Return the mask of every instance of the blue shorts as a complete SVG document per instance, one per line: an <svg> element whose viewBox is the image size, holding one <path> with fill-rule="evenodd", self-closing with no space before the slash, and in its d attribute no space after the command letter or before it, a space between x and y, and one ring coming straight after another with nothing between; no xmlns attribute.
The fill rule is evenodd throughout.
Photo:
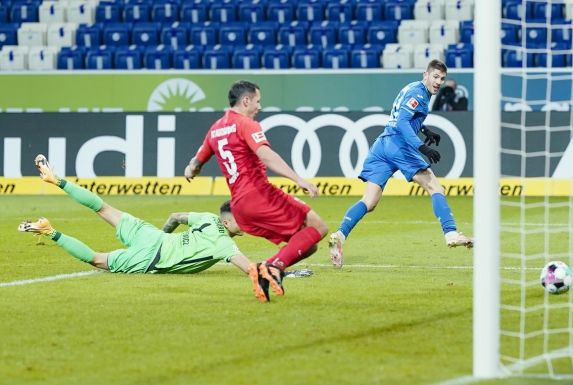
<svg viewBox="0 0 573 385"><path fill-rule="evenodd" d="M370 150L364 162L363 169L359 176L361 180L371 182L377 184L383 189L391 176L398 170L402 172L406 179L410 182L416 173L422 170L428 169L430 166L418 151L412 149L399 137L395 135L378 137Z"/></svg>

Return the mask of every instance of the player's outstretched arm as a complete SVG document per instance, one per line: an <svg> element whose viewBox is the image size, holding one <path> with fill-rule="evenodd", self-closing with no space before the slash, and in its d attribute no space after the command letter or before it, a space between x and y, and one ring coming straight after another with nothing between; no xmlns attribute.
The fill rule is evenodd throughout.
<svg viewBox="0 0 573 385"><path fill-rule="evenodd" d="M170 214L170 215L165 223L162 228L162 230L166 233L170 233L174 231L179 225L180 224L187 224L188 222L189 213L187 212L182 212L178 213L174 213Z"/></svg>
<svg viewBox="0 0 573 385"><path fill-rule="evenodd" d="M184 171L184 175L187 181L189 182L195 177L200 174L203 163L199 161L196 157L193 157L190 161L188 165L186 167Z"/></svg>
<svg viewBox="0 0 573 385"><path fill-rule="evenodd" d="M245 256L241 254L238 254L231 257L231 263L241 270L245 273L248 274L248 269L252 262Z"/></svg>
<svg viewBox="0 0 573 385"><path fill-rule="evenodd" d="M302 188L308 192L311 197L314 197L318 195L318 190L315 185L307 181L298 175L276 152L266 145L263 145L256 149L256 154L267 167L277 174L285 177L296 183Z"/></svg>

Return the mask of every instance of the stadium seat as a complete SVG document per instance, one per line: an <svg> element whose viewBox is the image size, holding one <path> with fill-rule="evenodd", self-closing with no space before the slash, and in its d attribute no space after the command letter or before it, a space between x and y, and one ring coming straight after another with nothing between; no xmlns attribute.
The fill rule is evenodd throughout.
<svg viewBox="0 0 573 385"><path fill-rule="evenodd" d="M10 21L14 23L39 22L39 7L38 3L30 3L21 1L12 4L10 10Z"/></svg>
<svg viewBox="0 0 573 385"><path fill-rule="evenodd" d="M31 22L29 23L22 23L17 33L18 35L18 44L21 46L45 46L47 43L47 30L48 24Z"/></svg>
<svg viewBox="0 0 573 385"><path fill-rule="evenodd" d="M17 37L17 33L19 26L17 23L0 23L0 48L6 45L17 45L18 43Z"/></svg>
<svg viewBox="0 0 573 385"><path fill-rule="evenodd" d="M139 46L154 46L159 44L159 33L161 25L160 23L146 22L140 23L135 23L131 31L131 44ZM170 46L172 44L167 44Z"/></svg>
<svg viewBox="0 0 573 385"><path fill-rule="evenodd" d="M284 23L292 21L294 17L294 8L293 4L287 3L277 3L273 2L268 5L267 10L267 17L269 21L276 21L280 23Z"/></svg>
<svg viewBox="0 0 573 385"><path fill-rule="evenodd" d="M44 1L39 7L39 22L46 23L61 23L65 21L65 7L63 2L57 1Z"/></svg>
<svg viewBox="0 0 573 385"><path fill-rule="evenodd" d="M84 62L85 58L85 51L84 47L72 46L74 47L62 47L58 53L57 64L57 70L76 70L85 68Z"/></svg>
<svg viewBox="0 0 573 385"><path fill-rule="evenodd" d="M230 50L226 47L221 45L217 45L208 49L204 52L203 59L202 67L208 69L226 69L230 68Z"/></svg>
<svg viewBox="0 0 573 385"><path fill-rule="evenodd" d="M547 42L547 27L535 26L530 25L526 25L525 30L526 44L532 44L536 45L543 44ZM532 23L538 23L543 24L546 22L543 20L532 20Z"/></svg>
<svg viewBox="0 0 573 385"><path fill-rule="evenodd" d="M151 18L151 7L147 4L129 3L124 6L123 12L123 20L126 22L149 22Z"/></svg>
<svg viewBox="0 0 573 385"><path fill-rule="evenodd" d="M56 70L58 48L46 46L47 47L30 47L28 54L28 69L37 71L44 70Z"/></svg>
<svg viewBox="0 0 573 385"><path fill-rule="evenodd" d="M302 46L307 44L306 35L306 28L301 23L297 22L293 22L280 28L278 32L278 40L279 44L293 47L296 46Z"/></svg>
<svg viewBox="0 0 573 385"><path fill-rule="evenodd" d="M114 65L115 69L133 70L142 68L142 53L140 48L136 45L132 45L128 47L120 47L116 49L114 57Z"/></svg>
<svg viewBox="0 0 573 385"><path fill-rule="evenodd" d="M397 36L398 22L392 21L385 21L379 22L372 23L368 29L367 34L367 43L374 45L384 45L397 42Z"/></svg>
<svg viewBox="0 0 573 385"><path fill-rule="evenodd" d="M504 18L518 20L523 20L526 16L532 15L530 4L529 2L525 3L525 7L521 0L515 0L508 2L502 6L502 17Z"/></svg>
<svg viewBox="0 0 573 385"><path fill-rule="evenodd" d="M367 24L363 22L354 20L350 23L341 24L338 29L338 43L346 45L364 44L366 41L366 32Z"/></svg>
<svg viewBox="0 0 573 385"><path fill-rule="evenodd" d="M523 56L526 55L526 60L525 67L534 67L534 55L531 53L525 53L520 49L502 49L502 63L504 67L523 67Z"/></svg>
<svg viewBox="0 0 573 385"><path fill-rule="evenodd" d="M151 20L156 22L165 23L172 23L179 20L179 5L176 3L172 3L168 2L166 3L153 3L151 10Z"/></svg>
<svg viewBox="0 0 573 385"><path fill-rule="evenodd" d="M429 44L440 44L445 45L454 44L459 42L459 22L455 20L449 21L432 21L430 27Z"/></svg>
<svg viewBox="0 0 573 385"><path fill-rule="evenodd" d="M443 20L445 16L445 5L443 1L420 0L415 3L414 9L414 18L417 20Z"/></svg>
<svg viewBox="0 0 573 385"><path fill-rule="evenodd" d="M131 23L108 23L103 25L103 44L107 46L127 46L131 44L130 41Z"/></svg>
<svg viewBox="0 0 573 385"><path fill-rule="evenodd" d="M283 45L277 45L276 47L268 48L263 52L262 57L262 64L263 68L268 69L283 69L290 68L290 53L289 48Z"/></svg>
<svg viewBox="0 0 573 385"><path fill-rule="evenodd" d="M235 46L240 45L244 45L247 43L246 32L247 27L245 23L225 23L220 27L219 32L219 43L223 45Z"/></svg>
<svg viewBox="0 0 573 385"><path fill-rule="evenodd" d="M218 40L218 32L219 24L217 23L206 22L191 26L189 34L190 38L190 42L192 45L205 46L213 46L217 44Z"/></svg>
<svg viewBox="0 0 573 385"><path fill-rule="evenodd" d="M324 4L320 1L315 2L303 2L298 4L296 10L296 20L308 22L319 22L324 20Z"/></svg>
<svg viewBox="0 0 573 385"><path fill-rule="evenodd" d="M571 44L572 40L572 20L564 20L562 21L556 21L552 22L551 33L551 41L559 43L566 43Z"/></svg>
<svg viewBox="0 0 573 385"><path fill-rule="evenodd" d="M341 68L350 68L349 57L349 50L347 46L341 45L339 44L333 47L323 49L322 58L323 67L326 68L338 69Z"/></svg>
<svg viewBox="0 0 573 385"><path fill-rule="evenodd" d="M68 22L72 22L80 24L93 24L95 21L95 6L90 2L79 2L73 1L67 4L66 11L66 18Z"/></svg>
<svg viewBox="0 0 573 385"><path fill-rule="evenodd" d="M473 2L465 0L458 0L454 1L450 1L446 2L445 7L445 20L455 20L459 21L466 20L473 20Z"/></svg>
<svg viewBox="0 0 573 385"><path fill-rule="evenodd" d="M19 71L26 70L27 68L28 53L29 47L25 46L3 46L0 52L0 71Z"/></svg>
<svg viewBox="0 0 573 385"><path fill-rule="evenodd" d="M88 25L80 24L76 32L76 45L86 47L99 47L102 43L102 33L101 29L100 24L94 24Z"/></svg>
<svg viewBox="0 0 573 385"><path fill-rule="evenodd" d="M539 53L534 53L534 63L535 67L565 67L569 66L571 55L571 45L564 43L552 43L547 52ZM546 44L538 47L539 48L546 49Z"/></svg>
<svg viewBox="0 0 573 385"><path fill-rule="evenodd" d="M250 2L252 3L243 3L239 4L238 9L238 20L245 22L256 24L256 23L260 23L265 21L265 6L261 2L257 3Z"/></svg>
<svg viewBox="0 0 573 385"><path fill-rule="evenodd" d="M382 63L384 68L391 69L405 69L412 68L413 64L413 49L412 45L393 44L389 44L385 46L382 56Z"/></svg>
<svg viewBox="0 0 573 385"><path fill-rule="evenodd" d="M361 21L372 22L383 21L383 11L382 4L378 3L370 3L366 2L364 3L360 3L356 4L355 12L356 14L356 20Z"/></svg>
<svg viewBox="0 0 573 385"><path fill-rule="evenodd" d="M60 47L67 46L72 46L76 44L75 40L76 36L77 24L75 23L53 23L48 25L47 34L47 45Z"/></svg>
<svg viewBox="0 0 573 385"><path fill-rule="evenodd" d="M252 25L248 32L248 42L262 47L269 46L273 46L277 44L276 32L278 29L278 23L274 22L265 22Z"/></svg>
<svg viewBox="0 0 573 385"><path fill-rule="evenodd" d="M460 24L460 42L465 43L473 44L474 28L473 21L461 21Z"/></svg>
<svg viewBox="0 0 573 385"><path fill-rule="evenodd" d="M197 23L204 22L208 20L208 8L206 4L200 3L183 3L181 9L181 22Z"/></svg>
<svg viewBox="0 0 573 385"><path fill-rule="evenodd" d="M101 1L97 6L95 10L95 18L96 22L107 23L116 23L122 21L121 14L121 6L117 3L109 2L105 2Z"/></svg>
<svg viewBox="0 0 573 385"><path fill-rule="evenodd" d="M175 69L183 69L187 70L192 69L200 69L201 68L202 51L201 47L193 46L192 45L181 49L177 49L173 54L173 65Z"/></svg>
<svg viewBox="0 0 573 385"><path fill-rule="evenodd" d="M352 21L353 15L353 7L350 1L339 0L339 1L327 4L325 11L326 20L334 22L344 23Z"/></svg>
<svg viewBox="0 0 573 385"><path fill-rule="evenodd" d="M292 57L292 67L300 69L313 69L321 67L321 49L312 45L309 45L305 47L296 47L293 52Z"/></svg>
<svg viewBox="0 0 573 385"><path fill-rule="evenodd" d="M310 28L308 34L309 34L310 44L317 46L325 47L332 46L336 44L336 40L337 30L338 23L330 21L325 21L313 24Z"/></svg>
<svg viewBox="0 0 573 385"><path fill-rule="evenodd" d="M509 45L520 45L521 43L520 30L519 26L512 24L502 23L501 36L501 40L502 44ZM462 42L465 42L462 38Z"/></svg>
<svg viewBox="0 0 573 385"><path fill-rule="evenodd" d="M565 4L561 3L555 3L549 4L545 1L535 2L531 3L532 9L533 18L538 19L542 19L546 20L557 21L564 20L565 16Z"/></svg>
<svg viewBox="0 0 573 385"><path fill-rule="evenodd" d="M189 32L187 28L182 23L176 22L168 26L163 27L160 33L160 38L161 44L165 45L170 46L174 49L184 48L189 44L189 40L188 36Z"/></svg>
<svg viewBox="0 0 573 385"><path fill-rule="evenodd" d="M413 19L413 3L408 1L392 0L388 0L384 5L384 15L387 20L396 20Z"/></svg>
<svg viewBox="0 0 573 385"><path fill-rule="evenodd" d="M425 69L431 60L436 59L444 61L444 46L439 44L419 44L414 47L413 58L413 68Z"/></svg>
<svg viewBox="0 0 573 385"><path fill-rule="evenodd" d="M216 2L211 5L210 10L210 21L224 23L237 21L237 12L236 5L231 2L227 3L222 3Z"/></svg>
<svg viewBox="0 0 573 385"><path fill-rule="evenodd" d="M261 54L260 50L250 43L249 45L243 47L239 47L234 50L232 58L232 67L239 69L257 69L261 68Z"/></svg>
<svg viewBox="0 0 573 385"><path fill-rule="evenodd" d="M382 49L378 46L373 46L369 44L364 45L359 47L355 47L350 54L351 68L380 68L381 64L381 55Z"/></svg>
<svg viewBox="0 0 573 385"><path fill-rule="evenodd" d="M468 68L473 67L473 46L470 44L454 44L448 46L445 51L445 64L450 68Z"/></svg>
<svg viewBox="0 0 573 385"><path fill-rule="evenodd" d="M7 23L9 19L9 8L4 4L0 3L0 24Z"/></svg>
<svg viewBox="0 0 573 385"><path fill-rule="evenodd" d="M113 69L113 50L110 48L105 46L101 46L96 48L95 47L88 50L86 54L86 69L100 70L109 69Z"/></svg>
<svg viewBox="0 0 573 385"><path fill-rule="evenodd" d="M403 20L400 25L398 29L398 42L401 44L427 44L429 40L429 32L430 22L425 20Z"/></svg>
<svg viewBox="0 0 573 385"><path fill-rule="evenodd" d="M148 47L145 51L143 57L143 62L144 68L149 69L159 70L168 69L172 68L172 52L170 47L162 45L159 45L155 47Z"/></svg>

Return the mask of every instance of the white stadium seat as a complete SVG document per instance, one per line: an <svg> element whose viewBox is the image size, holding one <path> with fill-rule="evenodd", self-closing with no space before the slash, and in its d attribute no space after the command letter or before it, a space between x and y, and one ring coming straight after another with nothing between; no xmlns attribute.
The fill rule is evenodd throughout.
<svg viewBox="0 0 573 385"><path fill-rule="evenodd" d="M450 21L433 21L430 27L430 36L429 40L430 44L443 44L441 45L455 44L459 42L459 22L455 20Z"/></svg>
<svg viewBox="0 0 573 385"><path fill-rule="evenodd" d="M84 1L70 1L67 6L66 11L66 15L68 23L69 22L88 24L93 24L95 21L95 8L98 2Z"/></svg>
<svg viewBox="0 0 573 385"><path fill-rule="evenodd" d="M403 20L400 25L398 31L398 42L401 44L424 44L428 43L429 36L429 30L430 22L423 20Z"/></svg>
<svg viewBox="0 0 573 385"><path fill-rule="evenodd" d="M47 41L46 39L47 29L48 25L43 23L22 23L21 27L19 28L17 33L18 39L18 45L23 46L45 46Z"/></svg>
<svg viewBox="0 0 573 385"><path fill-rule="evenodd" d="M30 70L52 70L56 69L57 55L59 51L59 47L52 47L48 46L46 47L30 47L28 55L28 66Z"/></svg>
<svg viewBox="0 0 573 385"><path fill-rule="evenodd" d="M67 5L66 1L44 1L39 8L39 22L44 23L65 22L65 13L64 11Z"/></svg>
<svg viewBox="0 0 573 385"><path fill-rule="evenodd" d="M457 21L466 20L473 20L473 13L474 5L472 0L447 0L445 7L445 16L446 20L459 20Z"/></svg>
<svg viewBox="0 0 573 385"><path fill-rule="evenodd" d="M415 5L414 10L414 18L417 20L443 20L445 13L445 0L418 0Z"/></svg>
<svg viewBox="0 0 573 385"><path fill-rule="evenodd" d="M67 46L71 46L75 45L75 36L77 27L77 23L53 23L48 26L47 37L47 45L60 47Z"/></svg>
<svg viewBox="0 0 573 385"><path fill-rule="evenodd" d="M405 69L412 68L413 62L413 45L395 44L387 44L384 49L382 59L383 68L392 69Z"/></svg>
<svg viewBox="0 0 573 385"><path fill-rule="evenodd" d="M414 49L413 58L413 67L415 68L426 69L427 65L431 60L436 59L444 61L444 46L440 44L423 44L421 45L416 45Z"/></svg>
<svg viewBox="0 0 573 385"><path fill-rule="evenodd" d="M28 56L28 52L29 48L25 46L4 46L0 52L0 71L13 71L26 70L28 66L27 63Z"/></svg>

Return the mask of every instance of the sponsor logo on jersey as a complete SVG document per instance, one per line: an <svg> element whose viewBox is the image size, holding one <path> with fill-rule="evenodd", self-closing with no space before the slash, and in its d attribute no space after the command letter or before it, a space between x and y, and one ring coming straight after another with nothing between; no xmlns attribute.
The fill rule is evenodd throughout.
<svg viewBox="0 0 573 385"><path fill-rule="evenodd" d="M419 104L419 102L413 97L409 99L406 104L412 109L416 109L416 108Z"/></svg>
<svg viewBox="0 0 573 385"><path fill-rule="evenodd" d="M261 132L256 132L251 134L252 137L255 142L255 143L259 143L266 140L266 138L264 132L260 131Z"/></svg>

